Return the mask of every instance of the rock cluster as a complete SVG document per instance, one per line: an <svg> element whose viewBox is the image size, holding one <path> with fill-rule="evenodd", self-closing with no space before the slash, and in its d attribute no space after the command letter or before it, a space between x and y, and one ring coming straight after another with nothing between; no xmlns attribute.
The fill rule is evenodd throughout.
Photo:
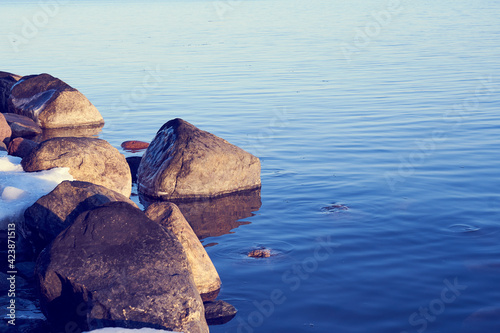
<svg viewBox="0 0 500 333"><path fill-rule="evenodd" d="M93 137L104 123L99 111L77 90L48 74L21 76L0 71L0 149L22 158L21 166L25 172L34 172L59 167L66 167L75 181L64 181L48 194L40 198L24 212L24 220L16 224L17 244L22 259L15 265L20 274L16 282L21 291L19 300L34 308L39 304L47 320L42 316L27 322L19 321L22 332L68 331L86 331L106 327L141 328L146 327L190 333L208 333L208 324L219 324L232 320L237 310L228 303L216 299L222 282L200 239L208 236L225 234L242 223L235 220L247 217L260 207L260 162L258 158L212 134L201 130L181 119L173 119L163 125L152 142L127 141L122 144L123 150L135 153L146 149L144 156L124 156L106 141ZM140 196L147 209L143 211L130 199L132 183L137 181ZM6 230L0 230L0 244L7 243ZM0 290L5 289L3 277L0 272Z"/></svg>

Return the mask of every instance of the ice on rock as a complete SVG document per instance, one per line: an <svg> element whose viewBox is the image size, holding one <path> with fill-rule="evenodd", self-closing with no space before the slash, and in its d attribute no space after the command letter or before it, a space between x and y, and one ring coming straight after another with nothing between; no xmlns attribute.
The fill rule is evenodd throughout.
<svg viewBox="0 0 500 333"><path fill-rule="evenodd" d="M49 170L37 172L24 172L21 165L21 158L10 156L5 152L0 152L0 229L6 229L8 224L17 222L23 218L24 211L34 203L42 196L50 192L60 183L65 180L74 180L69 172L69 168L56 168Z"/></svg>

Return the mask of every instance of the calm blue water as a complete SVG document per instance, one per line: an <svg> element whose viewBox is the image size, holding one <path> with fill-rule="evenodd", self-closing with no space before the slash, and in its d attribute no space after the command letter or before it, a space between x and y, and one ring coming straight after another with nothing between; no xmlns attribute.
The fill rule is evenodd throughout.
<svg viewBox="0 0 500 333"><path fill-rule="evenodd" d="M23 75L47 72L78 88L98 107L107 122L100 136L119 148L121 142L130 139L150 141L163 123L178 116L257 155L262 160L262 207L230 233L203 239L208 251L224 283L220 296L240 309L237 317L226 325L211 327L211 332L500 332L500 42L500 2L491 0L465 1L318 1L173 1L119 2L109 1L67 1L44 13L37 1L3 1L0 7L0 69ZM268 259L248 259L244 253L261 245L273 249L277 255ZM30 32L27 21L37 25ZM333 204L348 206L348 210L337 208Z"/></svg>

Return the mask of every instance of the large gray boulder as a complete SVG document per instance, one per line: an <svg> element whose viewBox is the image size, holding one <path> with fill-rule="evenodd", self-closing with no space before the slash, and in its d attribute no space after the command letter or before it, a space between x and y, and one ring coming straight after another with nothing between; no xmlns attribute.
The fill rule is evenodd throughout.
<svg viewBox="0 0 500 333"><path fill-rule="evenodd" d="M125 158L119 151L104 140L93 138L61 137L63 138L55 138L44 141L27 156L21 161L24 171L31 172L50 169L56 167L70 167L69 171L75 180L85 181L103 186L122 194L127 197L130 197L132 183L130 170Z"/></svg>
<svg viewBox="0 0 500 333"><path fill-rule="evenodd" d="M261 186L260 173L260 162L258 158L245 151L210 133L201 130L179 118L166 122L158 132L143 156L138 172L138 190L148 196L167 200L218 196L238 191L257 188Z"/></svg>
<svg viewBox="0 0 500 333"><path fill-rule="evenodd" d="M195 284L201 296L203 301L209 301L215 299L219 292L221 285L221 280L209 256L197 237L177 206L169 202L157 202L149 206L145 213L152 220L158 223L177 237L177 238L182 245L186 254Z"/></svg>
<svg viewBox="0 0 500 333"><path fill-rule="evenodd" d="M174 235L169 233L157 223L148 219L142 211L124 202L113 202L84 213L79 216L73 224L56 237L54 241L41 253L37 261L36 274L40 292L40 301L42 310L56 331L63 331L68 323L73 322L75 330L86 331L104 327L115 327L136 328L147 327L194 333L208 333L202 300L194 284L182 246Z"/></svg>
<svg viewBox="0 0 500 333"><path fill-rule="evenodd" d="M11 73L5 72L0 71L0 113L7 112L8 112L8 104L7 102L10 95L12 86L22 77Z"/></svg>
<svg viewBox="0 0 500 333"><path fill-rule="evenodd" d="M79 215L84 212L114 201L126 202L137 208L136 204L128 198L121 194L102 186L87 182L77 181L62 181L53 191L37 200L34 204L27 209L24 214L24 223L20 229L23 234L32 244L36 254L40 253L59 233L72 224Z"/></svg>
<svg viewBox="0 0 500 333"><path fill-rule="evenodd" d="M8 106L9 112L23 115L32 118L37 124L43 128L63 128L83 126L102 126L104 121L101 115L95 106L80 92L59 79L47 74L23 76L12 88L8 101Z"/></svg>

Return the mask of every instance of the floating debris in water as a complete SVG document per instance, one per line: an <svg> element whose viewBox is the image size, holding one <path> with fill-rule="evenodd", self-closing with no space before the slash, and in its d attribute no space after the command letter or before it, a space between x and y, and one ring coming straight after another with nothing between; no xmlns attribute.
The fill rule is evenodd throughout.
<svg viewBox="0 0 500 333"><path fill-rule="evenodd" d="M349 207L345 205L336 203L332 203L332 204L321 208L321 211L325 212L334 213L332 212L344 211L349 210Z"/></svg>

